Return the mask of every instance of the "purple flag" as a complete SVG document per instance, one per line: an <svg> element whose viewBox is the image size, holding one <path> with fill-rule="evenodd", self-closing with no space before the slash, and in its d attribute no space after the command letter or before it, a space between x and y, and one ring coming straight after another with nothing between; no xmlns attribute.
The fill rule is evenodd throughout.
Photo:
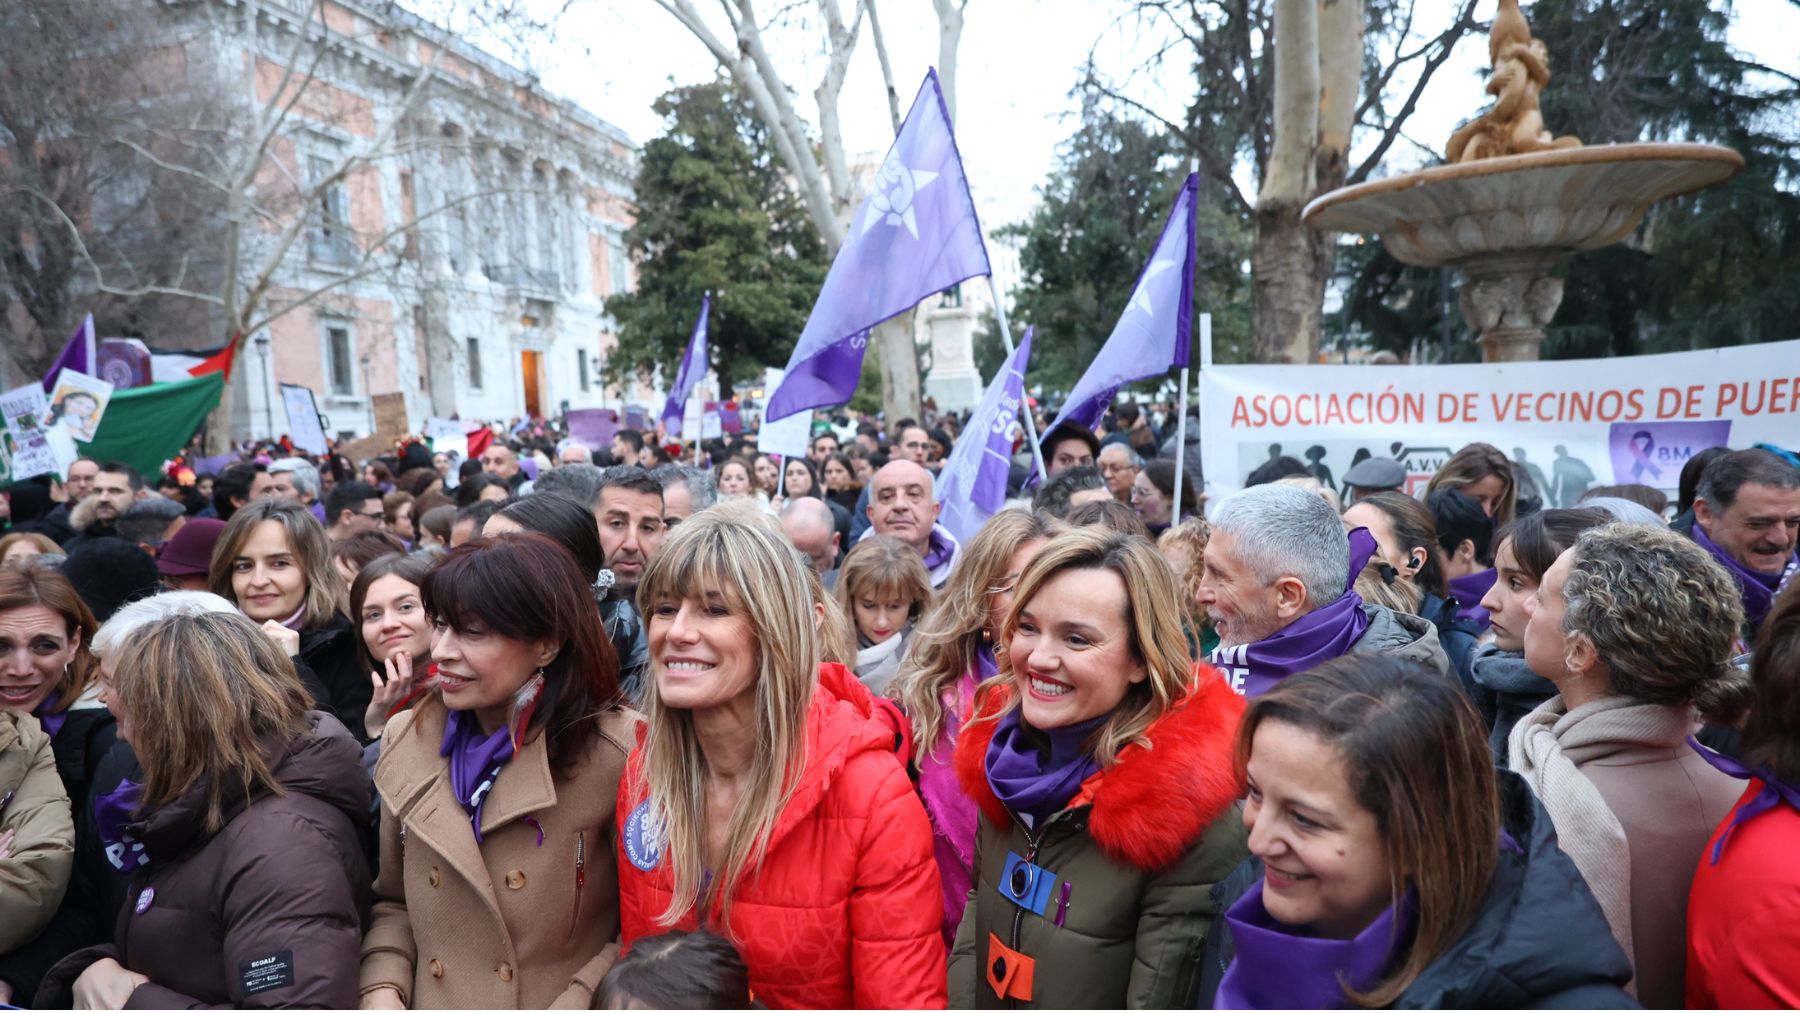
<svg viewBox="0 0 1800 1013"><path fill-rule="evenodd" d="M1016 350L991 383L944 466L937 490L942 510L939 522L965 544L1004 503L1013 447L1011 431L1024 400L1024 378L1032 341L1032 329L1028 327Z"/></svg>
<svg viewBox="0 0 1800 1013"><path fill-rule="evenodd" d="M708 368L708 324L710 308L710 291L703 295L702 306L662 415L665 430L670 437L681 437L686 403L693 389Z"/></svg>
<svg viewBox="0 0 1800 1013"><path fill-rule="evenodd" d="M67 341L64 347L45 375L43 381L43 388L47 394L52 390L55 380L65 368L91 376L97 375L98 363L93 316L88 314Z"/></svg>
<svg viewBox="0 0 1800 1013"><path fill-rule="evenodd" d="M1198 174L1191 174L1182 186L1163 231L1125 309L1107 341L1068 396L1055 423L1044 432L1053 432L1057 424L1068 421L1090 428L1098 424L1120 387L1132 382L1162 375L1171 367L1187 366L1191 341L1192 286L1195 251L1194 222Z"/></svg>
<svg viewBox="0 0 1800 1013"><path fill-rule="evenodd" d="M567 412L565 418L571 440L585 446L591 451L609 450L613 438L619 427L618 413L611 409L579 409Z"/></svg>
<svg viewBox="0 0 1800 1013"><path fill-rule="evenodd" d="M782 384L770 395L764 417L773 421L807 409L847 403L858 384L869 330L932 295L990 270L982 236L935 72L929 71L830 269L819 296L786 367Z"/></svg>

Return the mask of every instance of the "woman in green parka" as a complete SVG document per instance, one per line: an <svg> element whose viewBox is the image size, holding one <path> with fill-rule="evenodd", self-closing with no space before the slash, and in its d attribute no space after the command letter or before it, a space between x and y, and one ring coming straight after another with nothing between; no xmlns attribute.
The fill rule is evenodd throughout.
<svg viewBox="0 0 1800 1013"><path fill-rule="evenodd" d="M982 810L973 885L949 966L952 1007L1155 1008L1182 1005L1192 997L1201 939L1218 912L1213 889L1247 853L1232 748L1244 703L1213 669L1190 664L1173 573L1148 541L1137 537L1082 529L1055 537L1022 574L1000 641L999 674L982 685L955 751L959 781Z"/></svg>

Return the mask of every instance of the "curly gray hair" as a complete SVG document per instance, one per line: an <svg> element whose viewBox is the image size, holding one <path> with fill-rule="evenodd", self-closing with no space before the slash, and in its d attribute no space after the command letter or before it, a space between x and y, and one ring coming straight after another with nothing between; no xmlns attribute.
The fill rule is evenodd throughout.
<svg viewBox="0 0 1800 1013"><path fill-rule="evenodd" d="M1744 616L1736 580L1696 543L1666 528L1638 524L1614 523L1585 531L1572 549L1571 566L1564 590L1566 605L1561 628L1566 635L1586 637L1608 665L1612 691L1653 704L1693 704L1709 722L1731 722L1743 713L1751 692L1747 674L1730 664Z"/></svg>

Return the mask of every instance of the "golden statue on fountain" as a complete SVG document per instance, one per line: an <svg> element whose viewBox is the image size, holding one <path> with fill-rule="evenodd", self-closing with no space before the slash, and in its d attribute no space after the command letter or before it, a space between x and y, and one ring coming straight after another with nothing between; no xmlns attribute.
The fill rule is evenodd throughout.
<svg viewBox="0 0 1800 1013"><path fill-rule="evenodd" d="M1446 147L1447 161L1454 163L1561 148L1581 147L1582 142L1574 136L1553 137L1543 124L1538 96L1550 77L1547 48L1533 36L1517 0L1502 0L1490 30L1489 47L1492 72L1485 91L1497 97L1494 105L1455 131Z"/></svg>

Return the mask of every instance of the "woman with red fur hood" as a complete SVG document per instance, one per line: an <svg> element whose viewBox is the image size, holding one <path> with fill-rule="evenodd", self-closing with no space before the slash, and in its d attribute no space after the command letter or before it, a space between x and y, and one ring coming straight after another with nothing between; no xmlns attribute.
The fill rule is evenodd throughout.
<svg viewBox="0 0 1800 1013"><path fill-rule="evenodd" d="M705 511L682 524L657 553L638 587L650 644L650 679L645 688L646 723L622 777L618 808L621 931L624 945L674 929L707 928L731 939L745 960L754 997L768 1008L942 1008L946 1002L942 907L931 826L904 767L907 723L892 703L875 700L847 668L821 661L822 591L771 517L728 507Z"/></svg>
<svg viewBox="0 0 1800 1013"><path fill-rule="evenodd" d="M1247 853L1232 749L1244 704L1214 670L1190 665L1173 574L1147 541L1127 535L1081 530L1054 537L1023 573L1005 624L999 674L983 685L956 747L957 776L982 811L974 883L950 964L950 998L954 1007L1169 1008L1190 1003L1202 939L1219 910L1212 890Z"/></svg>

